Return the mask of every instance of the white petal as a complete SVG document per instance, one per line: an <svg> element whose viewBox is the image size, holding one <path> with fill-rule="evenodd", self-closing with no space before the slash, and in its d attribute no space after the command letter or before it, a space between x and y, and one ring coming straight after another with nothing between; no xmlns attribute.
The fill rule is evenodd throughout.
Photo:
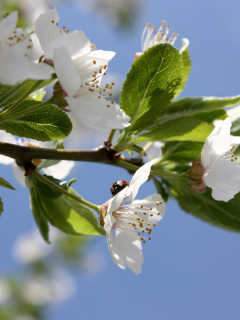
<svg viewBox="0 0 240 320"><path fill-rule="evenodd" d="M7 85L14 85L21 80L25 80L27 78L28 62L27 58L22 55L21 53L14 49L6 51L0 52L0 83Z"/></svg>
<svg viewBox="0 0 240 320"><path fill-rule="evenodd" d="M0 142L4 142L13 144L17 144L17 141L15 137L9 133L5 132L4 130L0 130ZM6 156L0 155L0 164L8 165L14 163L15 160L11 158Z"/></svg>
<svg viewBox="0 0 240 320"><path fill-rule="evenodd" d="M30 36L27 31L22 28L18 28L14 31L17 32L13 35L20 39L22 40L20 41L18 41L14 39L6 43L6 44L4 47L4 49L12 50L13 48L26 57L29 57L32 51L32 46L33 46L31 41ZM11 44L11 46L8 45Z"/></svg>
<svg viewBox="0 0 240 320"><path fill-rule="evenodd" d="M86 82L90 82L95 78L95 74L98 81L99 81L98 85L100 85L103 74L104 73L106 72L108 65L109 60L110 60L114 57L115 53L116 52L108 51L97 50L80 56L74 60L75 65L78 71L81 75L81 77L84 83ZM101 73L99 72L101 69Z"/></svg>
<svg viewBox="0 0 240 320"><path fill-rule="evenodd" d="M69 174L71 170L74 166L75 165L74 161L69 161L63 160L57 164L47 168L41 169L43 170L45 174L53 176L54 178L62 180L63 179Z"/></svg>
<svg viewBox="0 0 240 320"><path fill-rule="evenodd" d="M114 217L113 219L112 212L113 212L119 208L123 201L125 194L126 191L125 190L129 188L127 187L118 193L108 202L108 206L107 215L104 221L105 223L104 228L111 230L113 226L116 221Z"/></svg>
<svg viewBox="0 0 240 320"><path fill-rule="evenodd" d="M48 43L61 36L60 31L57 25L55 24L59 22L59 15L56 11L56 8L52 9L54 10L49 10L45 13L41 15L40 15L35 24L35 30L43 50L44 52L46 48L48 44Z"/></svg>
<svg viewBox="0 0 240 320"><path fill-rule="evenodd" d="M142 270L141 269L143 262L142 248L141 241L135 239L131 237L127 234L116 229L115 232L115 241L117 246L122 254L125 258L125 262L128 267L135 273L135 275L139 274Z"/></svg>
<svg viewBox="0 0 240 320"><path fill-rule="evenodd" d="M97 60L100 65L104 65L108 64L108 63L116 54L116 53L112 51L96 50L88 54L88 56L92 58L93 59Z"/></svg>
<svg viewBox="0 0 240 320"><path fill-rule="evenodd" d="M150 172L151 168L155 161L155 159L147 163L138 169L134 175L131 181L128 189L125 188L126 190L124 201L124 202L128 202L133 200L136 196L141 185L148 179Z"/></svg>
<svg viewBox="0 0 240 320"><path fill-rule="evenodd" d="M25 186L26 186L25 181L25 173L24 169L22 169L15 163L13 163L12 166L12 168L14 176L19 183L20 185Z"/></svg>
<svg viewBox="0 0 240 320"><path fill-rule="evenodd" d="M234 150L236 149L236 145L239 145L240 143L240 136L232 136L232 143L235 147Z"/></svg>
<svg viewBox="0 0 240 320"><path fill-rule="evenodd" d="M232 141L232 136L230 135L231 121L231 120L228 116L222 123L215 127L211 134L209 136L206 140L202 150L201 159L202 164L205 168L206 167L212 162L216 160L216 156L220 156L224 154L230 150L231 145Z"/></svg>
<svg viewBox="0 0 240 320"><path fill-rule="evenodd" d="M135 206L136 210L140 219L153 224L157 224L165 215L166 207L166 205L160 194L154 194L149 196L142 200L136 200L134 201L129 205L130 207ZM140 212L139 207L140 207L143 206L142 211L141 209L142 212ZM162 203L157 205L158 202L162 202ZM147 214L143 214L143 210ZM161 213L160 214L160 215L157 214ZM149 209L151 208L152 210Z"/></svg>
<svg viewBox="0 0 240 320"><path fill-rule="evenodd" d="M113 236L112 230L108 230L104 229L106 230L107 242L111 257L114 263L118 266L123 269L126 269L125 262L125 258L120 251L114 241Z"/></svg>
<svg viewBox="0 0 240 320"><path fill-rule="evenodd" d="M226 202L233 198L235 194L237 194L240 190L240 167L232 162L220 158L216 160L212 169L208 174L203 175L203 179L208 187L212 188L212 196L215 200L224 201Z"/></svg>
<svg viewBox="0 0 240 320"><path fill-rule="evenodd" d="M60 83L62 87L66 92L69 96L73 96L78 90L80 86L81 82L80 75L79 75L77 70L75 67L70 55L68 51L65 47L61 47L54 50L54 54L53 58L54 62L54 66Z"/></svg>
<svg viewBox="0 0 240 320"><path fill-rule="evenodd" d="M70 33L64 34L60 37L54 40L48 44L44 52L45 52L45 57L48 59L53 59L54 49L64 46L68 51L72 59L73 59L86 53L90 53L90 43L89 39L87 39L84 32L82 31L75 31Z"/></svg>
<svg viewBox="0 0 240 320"><path fill-rule="evenodd" d="M67 97L65 98L69 105L70 110L71 110L77 119L87 126L93 129L106 132L109 132L110 129L115 129L117 128L122 129L130 125L129 121L130 119L119 106L115 103L112 104L110 101L106 101L103 97L98 98L98 95L94 93L90 93L90 94L83 96L84 100L81 97L77 98ZM107 107L108 104L111 107Z"/></svg>
<svg viewBox="0 0 240 320"><path fill-rule="evenodd" d="M38 79L42 80L51 79L52 75L54 72L54 71L53 67L50 66L45 63L37 63L31 62L33 63L29 63L29 67L27 77L29 79Z"/></svg>
<svg viewBox="0 0 240 320"><path fill-rule="evenodd" d="M6 39L11 36L12 36L14 30L17 24L18 15L17 11L13 11L5 18L0 21L0 42Z"/></svg>
<svg viewBox="0 0 240 320"><path fill-rule="evenodd" d="M151 146L147 152L147 155L149 159L154 158L161 157L162 155L162 148L165 144L166 143L159 141L155 141L157 142L154 142L152 146ZM140 145L143 146L143 145L144 144Z"/></svg>
<svg viewBox="0 0 240 320"><path fill-rule="evenodd" d="M187 38L183 38L182 41L182 46L180 50L179 51L180 54L182 54L182 52L186 50L188 48L189 44L189 40Z"/></svg>

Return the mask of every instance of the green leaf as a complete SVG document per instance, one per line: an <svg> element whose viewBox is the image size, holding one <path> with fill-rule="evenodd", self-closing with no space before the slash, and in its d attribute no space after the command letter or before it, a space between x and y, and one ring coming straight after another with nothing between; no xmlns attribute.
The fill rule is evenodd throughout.
<svg viewBox="0 0 240 320"><path fill-rule="evenodd" d="M66 186L66 190L68 190L72 184L78 181L78 179L74 178L72 179L68 182L67 182Z"/></svg>
<svg viewBox="0 0 240 320"><path fill-rule="evenodd" d="M33 110L28 113L27 112L27 109L42 105L38 102L33 100L27 100L23 102L12 112L7 115L6 118L1 119L0 126L0 130L5 130L11 134L23 137L30 138L42 141L57 140L64 138L71 132L72 126L71 122L69 118L66 113L50 104L37 110ZM21 115L17 118L14 118L14 114L21 112L26 112L26 114Z"/></svg>
<svg viewBox="0 0 240 320"><path fill-rule="evenodd" d="M131 68L123 85L120 101L121 108L124 110L127 115L131 117L131 126L126 129L126 131L141 131L153 125L156 120L167 107L174 96L176 89L178 88L181 81L182 73L182 60L178 50L169 44L161 44L152 47L147 50L133 63Z"/></svg>
<svg viewBox="0 0 240 320"><path fill-rule="evenodd" d="M15 188L8 182L2 178L0 176L0 186L3 187L13 190L15 190Z"/></svg>
<svg viewBox="0 0 240 320"><path fill-rule="evenodd" d="M35 175L34 178L34 184L37 191L42 197L50 198L51 199L55 199L61 196L62 194L61 192L53 188L46 184L42 181L37 179ZM66 181L62 181L51 176L46 175L42 175L57 185L66 190L68 189L68 185L71 184L76 181L72 181L72 180L76 180L78 179L73 179L68 182Z"/></svg>
<svg viewBox="0 0 240 320"><path fill-rule="evenodd" d="M44 240L48 243L50 243L49 238L49 231L48 222L44 215L42 211L43 209L41 203L41 201L39 201L39 198L36 193L36 189L35 188L31 188L30 191L30 204L36 224Z"/></svg>
<svg viewBox="0 0 240 320"><path fill-rule="evenodd" d="M1 199L0 197L0 217L3 211L3 203Z"/></svg>
<svg viewBox="0 0 240 320"><path fill-rule="evenodd" d="M181 54L183 66L183 75L181 83L175 95L175 98L177 98L181 92L182 92L185 87L186 83L191 71L191 60L189 52L189 48L186 48Z"/></svg>
<svg viewBox="0 0 240 320"><path fill-rule="evenodd" d="M196 118L202 121L204 121L210 124L211 124L215 121L213 120L224 120L227 116L226 111L223 109L219 109L221 110L216 110L209 112L203 112L194 114L192 117Z"/></svg>
<svg viewBox="0 0 240 320"><path fill-rule="evenodd" d="M158 121L158 124L161 124L167 121L187 116L191 116L198 113L205 112L210 112L221 109L234 106L240 102L240 96L233 97L221 98L212 97L190 98L190 97L179 99L175 101L172 101L168 108L166 110L161 116Z"/></svg>
<svg viewBox="0 0 240 320"><path fill-rule="evenodd" d="M201 157L201 153L203 145L203 143L202 142L182 141L178 142L173 141L169 142L166 142L163 148L162 148L164 160L169 160L182 163L188 163L192 162L195 158L197 158Z"/></svg>
<svg viewBox="0 0 240 320"><path fill-rule="evenodd" d="M240 118L236 120L232 123L231 131L231 134L234 136L240 136Z"/></svg>
<svg viewBox="0 0 240 320"><path fill-rule="evenodd" d="M176 140L187 141L185 140L192 141L200 141L204 142L213 130L213 126L212 126L207 123L192 117L186 117L184 118L180 118L165 122L160 126L156 129L144 135L140 136L137 142L152 141L165 141Z"/></svg>
<svg viewBox="0 0 240 320"><path fill-rule="evenodd" d="M27 93L27 91L38 81L36 80L27 80L18 84L14 86L7 86L1 85L0 88L0 108L8 107L13 103L20 99L23 95ZM36 91L42 88L47 86L57 80L55 79L49 79L51 80L46 80L41 82L37 88L34 90Z"/></svg>
<svg viewBox="0 0 240 320"><path fill-rule="evenodd" d="M181 181L181 183L174 183L172 191L174 196L183 210L206 222L211 224L231 231L240 232L240 192L233 199L228 202L218 201L214 200L211 195L212 190L208 187L205 193L198 193L192 189L190 185L185 182Z"/></svg>
<svg viewBox="0 0 240 320"><path fill-rule="evenodd" d="M62 196L56 199L51 199L43 197L39 194L37 194L38 200L42 207L45 216L50 223L64 232L68 234L76 235L80 234L93 235L105 235L105 230L100 227L98 220L92 209L69 197L63 194ZM68 191L73 194L77 194L71 187Z"/></svg>

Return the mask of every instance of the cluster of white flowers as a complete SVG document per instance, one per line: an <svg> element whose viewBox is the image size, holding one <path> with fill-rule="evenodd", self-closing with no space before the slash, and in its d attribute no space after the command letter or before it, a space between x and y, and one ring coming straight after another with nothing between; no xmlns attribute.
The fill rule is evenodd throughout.
<svg viewBox="0 0 240 320"><path fill-rule="evenodd" d="M43 55L38 63L30 61L29 57L32 49L31 35L22 28L17 28L17 12L13 12L5 17L0 23L0 83L7 85L14 85L20 81L28 79L50 79L55 76L59 81L55 84L53 95L62 97L61 104L57 106L71 113L83 124L93 129L108 132L112 129L123 129L130 126L130 118L114 101L108 100L102 95L109 92L108 97L112 96L111 90L114 83L101 85L102 78L106 73L109 61L115 56L115 52L99 50L92 44L83 31L76 31L70 32L64 27L59 30L59 16L55 8L39 16L35 25L35 32L43 51ZM148 179L151 168L156 160L152 160L141 167L134 175L129 185L100 207L100 217L101 225L106 231L108 245L112 259L119 267L125 269L127 265L136 275L140 273L143 262L142 244L151 239L151 231L165 215L166 205L160 194L154 194L142 200L134 200L141 185ZM215 200L230 201L240 190L240 168L235 162L236 158L232 152L235 148L234 143L240 144L240 137L235 138L230 135L231 122L230 118L226 118L223 122L219 123L207 139L202 150L201 157L193 161L189 181L195 190L199 192L204 192L207 186L212 188L212 196ZM167 43L173 46L178 36L175 32L169 40L168 36L170 32L169 25L163 21L158 31L153 25L147 24L142 35L142 52L135 55L135 59L149 48L158 44ZM74 165L74 161L62 161L54 166L42 169L46 173L60 179L66 177ZM0 131L0 141L27 146L41 146L38 142L30 140L19 140L4 131ZM13 159L0 155L0 163L7 165L12 164L15 177L21 184L25 185L22 169L15 164ZM35 291L43 291L43 280L35 279L27 288L28 299L33 299ZM33 252L32 256L38 257L43 250L33 245L29 250ZM189 41L184 37L180 54L188 47ZM153 145L160 154L162 143L157 142ZM54 290L49 292L50 296L61 289L54 283ZM39 165L42 160L34 159L34 165ZM37 301L45 301L45 293L42 299L38 297ZM131 201L131 204L123 204Z"/></svg>
<svg viewBox="0 0 240 320"><path fill-rule="evenodd" d="M66 104L76 117L80 121L91 128L102 131L107 132L111 129L122 129L130 125L130 119L119 106L113 101L107 101L101 94L106 91L110 92L114 83L101 87L101 80L107 69L109 61L114 57L115 53L110 51L97 50L86 37L83 31L79 31L69 32L65 27L58 29L59 16L55 9L48 11L37 19L35 26L35 31L44 53L44 59L39 63L30 62L29 58L32 48L32 44L31 35L21 28L17 28L17 12L13 12L0 22L0 83L8 85L14 85L18 82L27 79L50 79L55 73L60 83L60 87L64 91Z"/></svg>
<svg viewBox="0 0 240 320"><path fill-rule="evenodd" d="M17 21L18 15L16 10L5 17L0 23L0 83L7 85L15 85L19 81L27 79L50 79L52 75L53 71L52 67L48 65L43 63L39 64L29 61L29 57L31 53L32 47L32 43L30 35L22 28L17 28Z"/></svg>

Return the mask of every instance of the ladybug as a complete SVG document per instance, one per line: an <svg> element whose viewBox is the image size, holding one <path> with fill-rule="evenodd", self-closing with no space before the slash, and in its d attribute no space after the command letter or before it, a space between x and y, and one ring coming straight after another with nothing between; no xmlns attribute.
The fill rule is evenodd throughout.
<svg viewBox="0 0 240 320"><path fill-rule="evenodd" d="M123 180L119 180L119 181L114 182L110 189L111 192L113 196L114 196L126 187L129 186L129 183Z"/></svg>

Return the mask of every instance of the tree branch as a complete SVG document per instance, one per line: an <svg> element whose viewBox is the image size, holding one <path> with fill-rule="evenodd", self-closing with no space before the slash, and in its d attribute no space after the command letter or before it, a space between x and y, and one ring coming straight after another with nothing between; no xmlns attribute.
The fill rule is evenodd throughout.
<svg viewBox="0 0 240 320"><path fill-rule="evenodd" d="M27 163L31 162L34 159L64 160L82 161L89 162L103 163L104 164L119 166L113 159L113 161L109 158L109 154L106 147L104 146L89 150L74 150L56 149L52 149L32 147L20 146L8 143L0 142L0 154L15 159L16 163L20 166L25 167ZM122 155L117 154L115 159L120 159L129 163L139 166L143 165L142 159L134 158L126 158Z"/></svg>

